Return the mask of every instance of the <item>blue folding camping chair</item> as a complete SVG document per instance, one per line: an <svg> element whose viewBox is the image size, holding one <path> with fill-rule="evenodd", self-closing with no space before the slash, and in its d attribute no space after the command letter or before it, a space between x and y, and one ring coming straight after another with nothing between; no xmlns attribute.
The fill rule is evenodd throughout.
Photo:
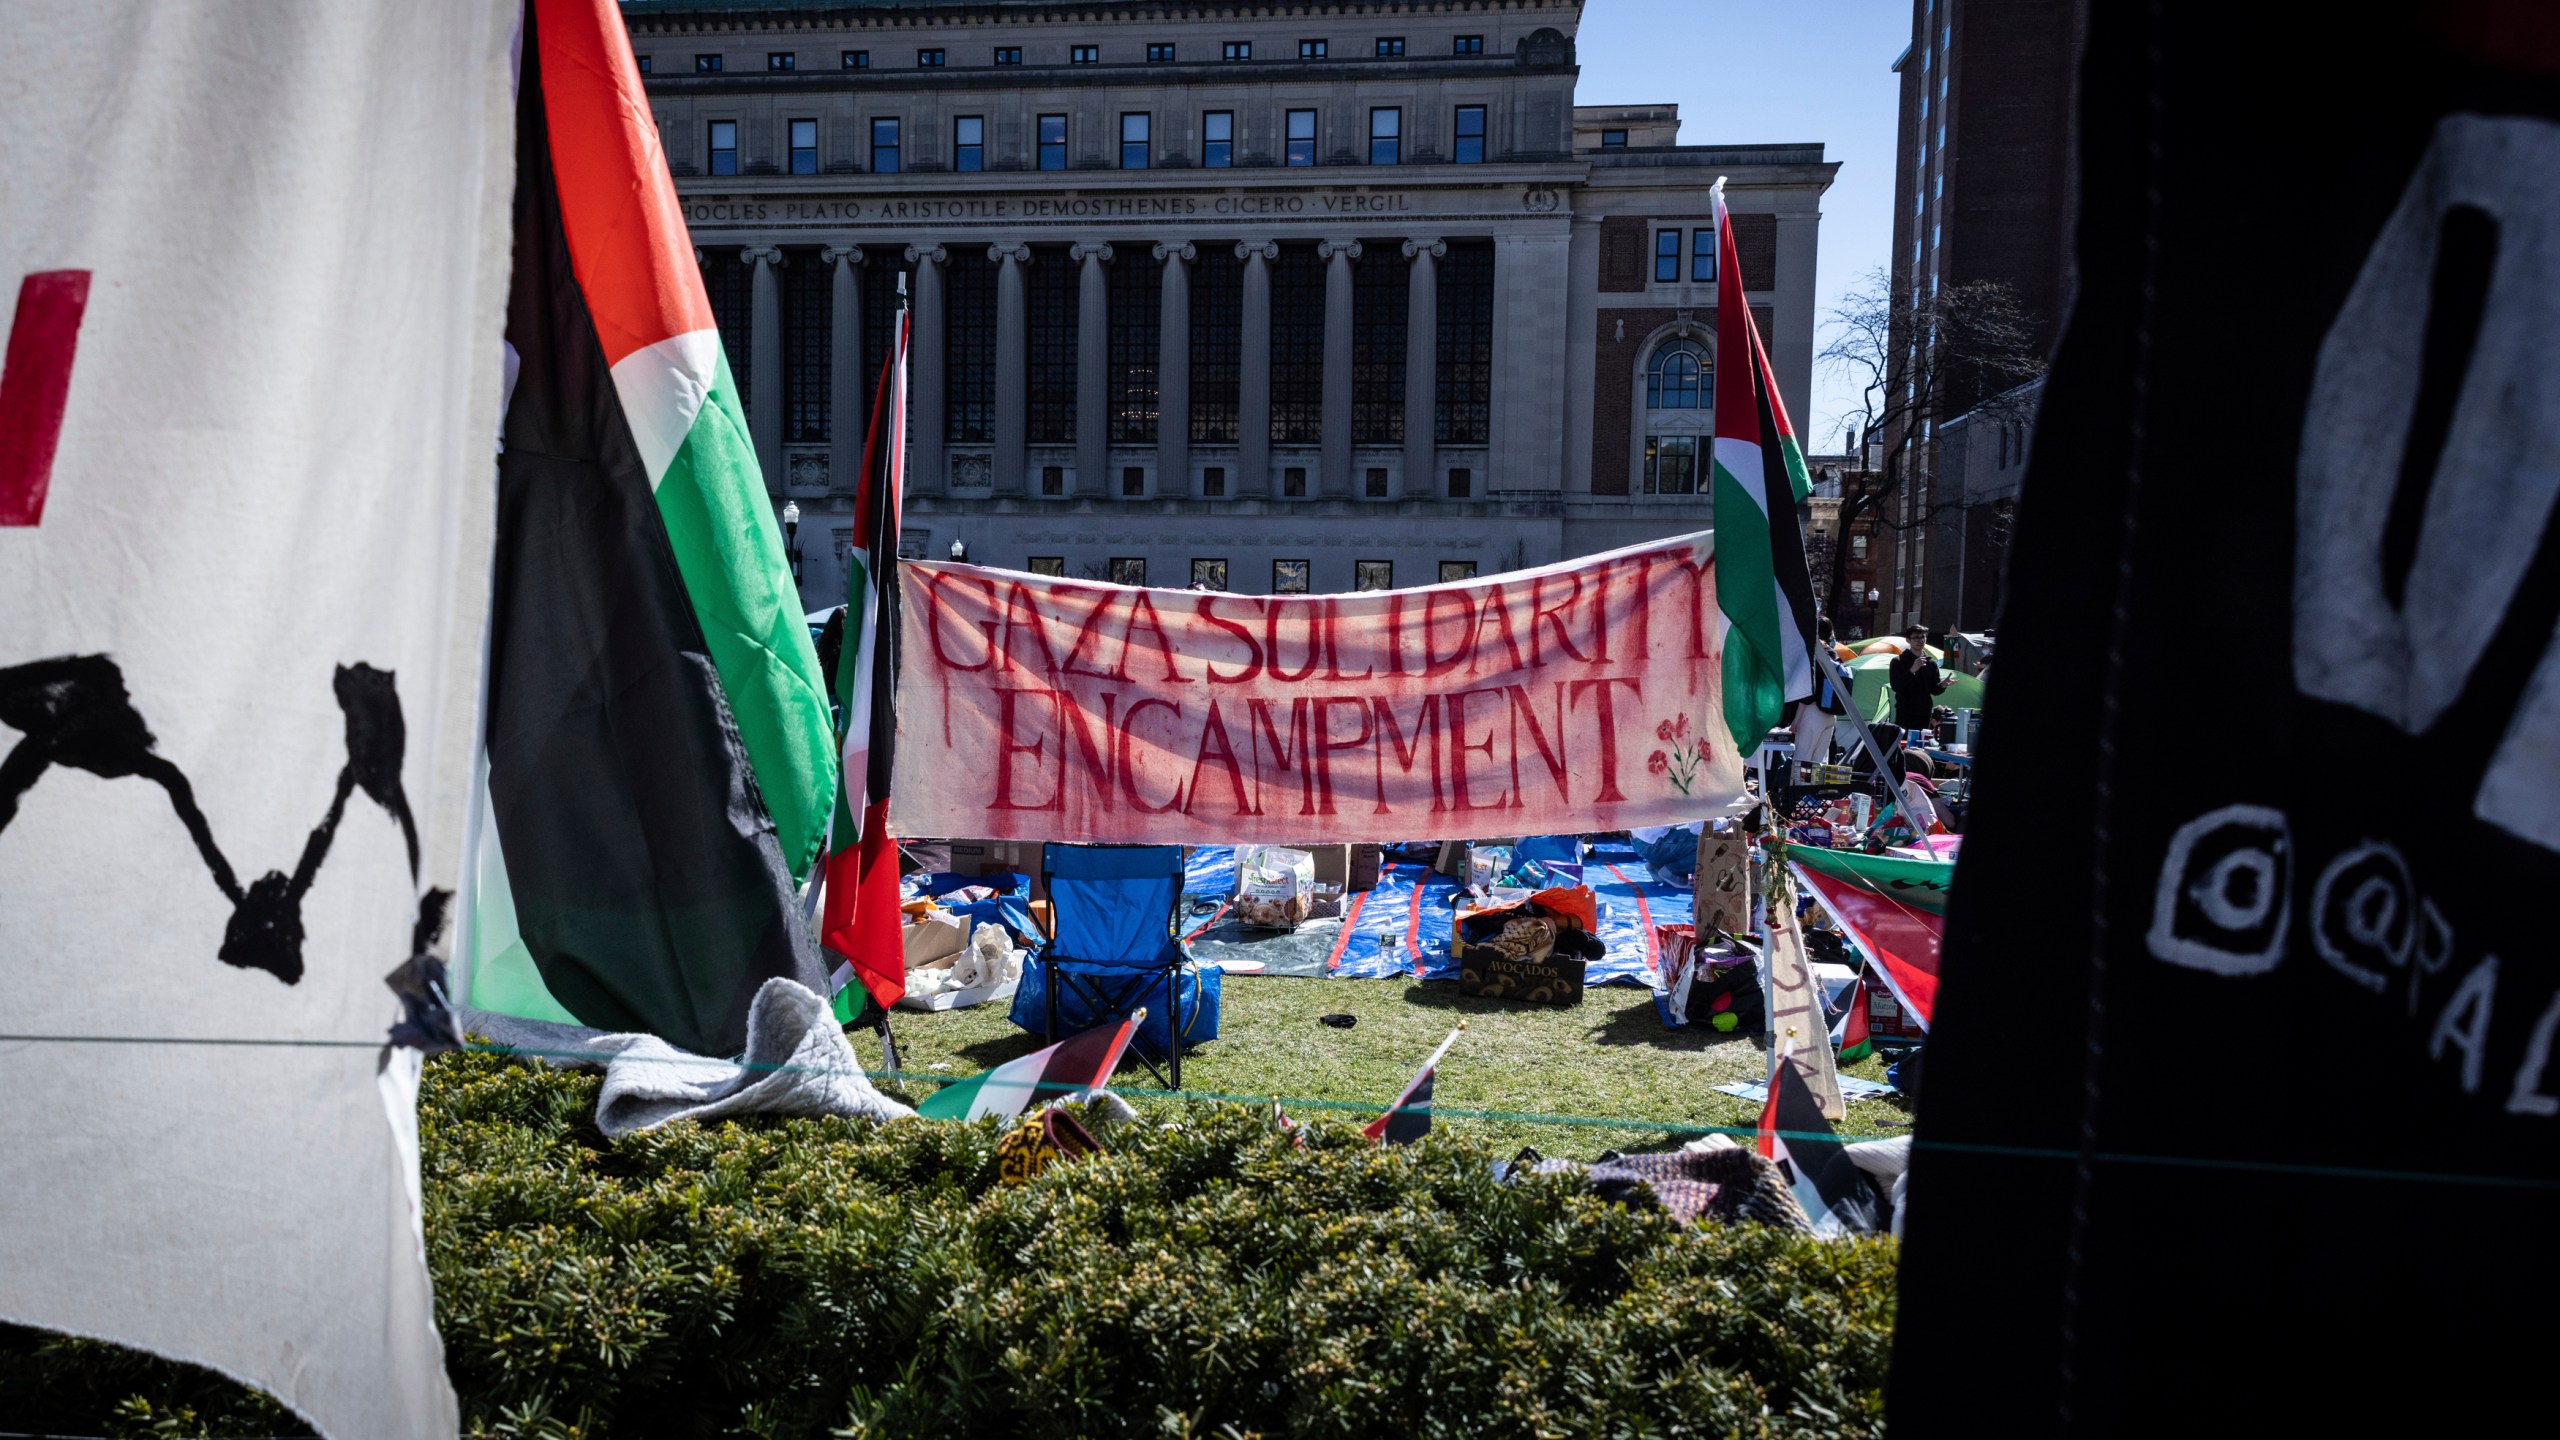
<svg viewBox="0 0 2560 1440"><path fill-rule="evenodd" d="M1166 1088L1180 1089L1181 1050L1216 1037L1221 973L1192 964L1175 931L1186 876L1179 846L1078 846L1052 843L1044 848L1043 881L1052 912L1053 934L1017 992L1010 1018L1020 1028L1039 1031L1049 1040L1127 1016L1142 1006L1148 1007L1133 1036L1131 1049Z"/></svg>

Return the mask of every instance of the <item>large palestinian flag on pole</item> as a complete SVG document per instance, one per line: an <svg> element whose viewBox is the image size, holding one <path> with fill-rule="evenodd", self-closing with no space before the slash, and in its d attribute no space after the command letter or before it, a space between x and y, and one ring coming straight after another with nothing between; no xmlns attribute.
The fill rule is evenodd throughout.
<svg viewBox="0 0 2560 1440"><path fill-rule="evenodd" d="M1935 1012L1945 911L1955 864L1788 845L1784 853L1794 873L1925 1030Z"/></svg>
<svg viewBox="0 0 2560 1440"><path fill-rule="evenodd" d="M1718 242L1717 340L1713 419L1712 474L1718 602L1722 624L1722 702L1726 723L1738 750L1749 754L1782 718L1788 702L1813 695L1815 604L1796 507L1810 497L1810 478L1748 306L1720 179L1713 195Z"/></svg>
<svg viewBox="0 0 2560 1440"><path fill-rule="evenodd" d="M886 815L893 763L899 588L895 574L905 447L905 365L909 317L901 310L872 411L855 526L862 543L847 555L847 606L837 675L841 774L825 866L821 937L833 970L835 1013L847 1024L860 1012L863 991L885 1010L904 994L904 956L896 848L887 831Z"/></svg>
<svg viewBox="0 0 2560 1440"><path fill-rule="evenodd" d="M826 979L793 901L795 880L816 860L833 794L836 748L819 668L622 22L611 0L534 0L524 8L515 205L515 277L505 333L520 365L503 430L473 935L464 996L476 1008L653 1033L700 1053L738 1050L750 998L764 978L787 975L824 994Z"/></svg>

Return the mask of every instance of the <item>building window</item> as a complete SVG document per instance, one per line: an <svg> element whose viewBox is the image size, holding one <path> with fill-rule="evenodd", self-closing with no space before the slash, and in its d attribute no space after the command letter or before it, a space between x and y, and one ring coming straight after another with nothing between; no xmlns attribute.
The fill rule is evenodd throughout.
<svg viewBox="0 0 2560 1440"><path fill-rule="evenodd" d="M1151 115L1145 112L1122 113L1120 127L1120 169L1145 169L1150 167L1150 145Z"/></svg>
<svg viewBox="0 0 2560 1440"><path fill-rule="evenodd" d="M998 66L1018 66L1022 64L1022 50L1018 47L996 47L993 52L993 63Z"/></svg>
<svg viewBox="0 0 2560 1440"><path fill-rule="evenodd" d="M767 56L767 67L769 71L796 71L796 52L769 52Z"/></svg>
<svg viewBox="0 0 2560 1440"><path fill-rule="evenodd" d="M1393 568L1391 560L1362 560L1355 562L1355 591L1380 591L1393 589Z"/></svg>
<svg viewBox="0 0 2560 1440"><path fill-rule="evenodd" d="M710 175L734 175L738 173L737 136L738 125L736 121L712 121L709 126Z"/></svg>
<svg viewBox="0 0 2560 1440"><path fill-rule="evenodd" d="M780 274L783 347L784 441L800 443L823 443L831 438L831 339L833 319L833 266L817 262L814 252L796 252Z"/></svg>
<svg viewBox="0 0 2560 1440"><path fill-rule="evenodd" d="M940 48L919 48L916 63L919 68L939 68L945 65L945 51Z"/></svg>
<svg viewBox="0 0 2560 1440"><path fill-rule="evenodd" d="M1277 595L1309 593L1310 562L1305 559L1277 559L1272 562L1272 574L1271 593Z"/></svg>
<svg viewBox="0 0 2560 1440"><path fill-rule="evenodd" d="M645 54L635 55L636 66L639 73L645 76L652 73L652 56Z"/></svg>
<svg viewBox="0 0 2560 1440"><path fill-rule="evenodd" d="M841 61L841 69L870 69L870 58L868 50L847 50L842 52Z"/></svg>
<svg viewBox="0 0 2560 1440"><path fill-rule="evenodd" d="M1068 117L1063 114L1039 115L1037 122L1037 168L1043 171L1063 171L1066 167Z"/></svg>
<svg viewBox="0 0 2560 1440"><path fill-rule="evenodd" d="M1168 63L1176 60L1176 45L1171 43L1149 43L1146 48L1146 58L1149 63Z"/></svg>
<svg viewBox="0 0 2560 1440"><path fill-rule="evenodd" d="M1400 445L1403 435L1410 284L1407 266L1381 249L1353 266L1352 403L1352 437L1355 444Z"/></svg>
<svg viewBox="0 0 2560 1440"><path fill-rule="evenodd" d="M1286 139L1284 163L1289 166L1313 166L1316 162L1317 128L1317 112L1311 109L1286 111Z"/></svg>
<svg viewBox="0 0 2560 1440"><path fill-rule="evenodd" d="M719 54L697 54L694 59L696 73L717 73L723 70L724 57Z"/></svg>
<svg viewBox="0 0 2560 1440"><path fill-rule="evenodd" d="M1479 35L1462 35L1454 38L1453 53L1457 55L1481 55L1483 51L1483 37Z"/></svg>
<svg viewBox="0 0 2560 1440"><path fill-rule="evenodd" d="M1223 43L1223 59L1227 61L1246 61L1252 59L1252 46L1250 41L1229 41Z"/></svg>
<svg viewBox="0 0 2560 1440"><path fill-rule="evenodd" d="M862 332L861 336L862 378L865 382L876 380L879 366L889 354L894 328L901 314L900 281L904 277L912 290L912 270L893 249L884 248L871 262L856 269L857 281L861 289Z"/></svg>
<svg viewBox="0 0 2560 1440"><path fill-rule="evenodd" d="M1303 498L1306 494L1307 471L1305 466L1290 466L1284 468L1282 495L1287 498Z"/></svg>
<svg viewBox="0 0 2560 1440"><path fill-rule="evenodd" d="M1059 465L1046 465L1041 468L1040 485L1040 493L1045 496L1064 496L1064 467Z"/></svg>
<svg viewBox="0 0 2560 1440"><path fill-rule="evenodd" d="M1604 129L1601 133L1601 147L1605 149L1625 149L1628 143L1628 132L1623 129Z"/></svg>
<svg viewBox="0 0 2560 1440"><path fill-rule="evenodd" d="M1388 473L1385 467L1373 466L1365 468L1364 481L1364 493L1367 498L1388 498Z"/></svg>
<svg viewBox="0 0 2560 1440"><path fill-rule="evenodd" d="M1851 536L1851 559L1862 561L1868 559L1870 539L1867 535Z"/></svg>
<svg viewBox="0 0 2560 1440"><path fill-rule="evenodd" d="M1223 592L1228 589L1228 562L1222 558L1212 559L1194 559L1191 563L1191 586L1195 589Z"/></svg>
<svg viewBox="0 0 2560 1440"><path fill-rule="evenodd" d="M1405 55L1405 40L1401 37L1381 37L1375 41L1375 52L1378 58L1399 58Z"/></svg>
<svg viewBox="0 0 2560 1440"><path fill-rule="evenodd" d="M1328 41L1320 39L1306 39L1300 41L1298 47L1300 60L1324 59L1327 55Z"/></svg>
<svg viewBox="0 0 2560 1440"><path fill-rule="evenodd" d="M1030 556L1026 562L1027 572L1034 575L1062 578L1066 575L1064 556Z"/></svg>
<svg viewBox="0 0 2560 1440"><path fill-rule="evenodd" d="M1079 353L1080 265L1063 250L1045 250L1028 270L1026 287L1027 393L1027 440L1036 444L1071 443L1075 438Z"/></svg>
<svg viewBox="0 0 2560 1440"><path fill-rule="evenodd" d="M1124 497L1142 498L1145 494L1144 469L1138 466L1129 466L1122 469L1120 494Z"/></svg>
<svg viewBox="0 0 2560 1440"><path fill-rule="evenodd" d="M1486 107L1481 105L1457 106L1455 114L1453 160L1457 163L1481 163L1485 160Z"/></svg>
<svg viewBox="0 0 2560 1440"><path fill-rule="evenodd" d="M1241 369L1242 263L1232 245L1204 245L1193 268L1190 339L1191 383L1190 439L1199 444L1234 444L1238 442Z"/></svg>
<svg viewBox="0 0 2560 1440"><path fill-rule="evenodd" d="M1271 268L1271 396L1272 442L1284 445L1313 445L1321 442L1325 293L1325 262L1318 257L1314 244L1284 243Z"/></svg>
<svg viewBox="0 0 2560 1440"><path fill-rule="evenodd" d="M1474 561L1442 561L1439 565L1439 583L1455 583L1473 580L1478 577L1478 563Z"/></svg>
<svg viewBox="0 0 2560 1440"><path fill-rule="evenodd" d="M1071 47L1069 63L1077 65L1099 64L1099 45L1076 45Z"/></svg>
<svg viewBox="0 0 2560 1440"><path fill-rule="evenodd" d="M1226 492L1225 475L1225 468L1221 466L1209 466L1203 468L1202 483L1202 495L1206 498L1223 498Z"/></svg>
<svg viewBox="0 0 2560 1440"><path fill-rule="evenodd" d="M900 121L895 118L875 118L871 123L872 142L871 169L873 173L882 174L898 173L900 169Z"/></svg>
<svg viewBox="0 0 2560 1440"><path fill-rule="evenodd" d="M984 170L984 117L972 116L961 116L954 119L954 158L953 169L958 172L979 172Z"/></svg>
<svg viewBox="0 0 2560 1440"><path fill-rule="evenodd" d="M1401 109L1397 107L1376 107L1370 113L1369 163L1373 165L1392 165L1401 162Z"/></svg>
<svg viewBox="0 0 2560 1440"><path fill-rule="evenodd" d="M1717 249L1716 230L1711 225L1694 230L1691 266L1691 278L1694 282L1709 283L1716 280Z"/></svg>
<svg viewBox="0 0 2560 1440"><path fill-rule="evenodd" d="M1108 563L1108 575L1111 583L1120 585L1142 587L1146 584L1146 563L1143 557L1112 557Z"/></svg>
<svg viewBox="0 0 2560 1440"><path fill-rule="evenodd" d="M1209 111L1203 115L1202 165L1206 168L1230 168L1232 164L1232 150L1234 119L1232 111Z"/></svg>
<svg viewBox="0 0 2560 1440"><path fill-rule="evenodd" d="M789 122L790 154L790 173L804 175L817 174L817 122L813 119L796 119Z"/></svg>
<svg viewBox="0 0 2560 1440"><path fill-rule="evenodd" d="M755 378L747 364L753 348L752 265L742 264L737 250L724 247L704 251L701 273L712 315L738 393L737 398L742 412L751 406Z"/></svg>
<svg viewBox="0 0 2560 1440"><path fill-rule="evenodd" d="M1658 283L1676 283L1681 280L1682 232L1677 229L1666 229L1655 232L1656 258L1654 279Z"/></svg>
<svg viewBox="0 0 2560 1440"><path fill-rule="evenodd" d="M1442 444L1486 444L1489 432L1491 365L1491 334L1493 326L1494 248L1489 241L1452 242L1439 270L1435 421L1435 439Z"/></svg>
<svg viewBox="0 0 2560 1440"><path fill-rule="evenodd" d="M1472 469L1468 467L1453 467L1448 473L1448 493L1451 498L1469 498L1472 493Z"/></svg>
<svg viewBox="0 0 2560 1440"><path fill-rule="evenodd" d="M992 441L995 404L995 265L983 247L954 246L944 266L945 376L945 439L959 444L980 444Z"/></svg>
<svg viewBox="0 0 2560 1440"><path fill-rule="evenodd" d="M1643 493L1663 495L1690 495L1698 493L1697 474L1697 436L1673 435L1669 436L1648 436L1645 447Z"/></svg>
<svg viewBox="0 0 2560 1440"><path fill-rule="evenodd" d="M1702 349L1696 343L1680 339L1663 345L1655 354L1647 370L1647 408L1657 410L1684 410L1707 409L1712 407L1712 369Z"/></svg>
<svg viewBox="0 0 2560 1440"><path fill-rule="evenodd" d="M1107 366L1105 385L1109 427L1106 439L1112 444L1151 445L1158 441L1158 367L1160 356L1161 269L1140 246L1120 248L1116 262L1108 267Z"/></svg>

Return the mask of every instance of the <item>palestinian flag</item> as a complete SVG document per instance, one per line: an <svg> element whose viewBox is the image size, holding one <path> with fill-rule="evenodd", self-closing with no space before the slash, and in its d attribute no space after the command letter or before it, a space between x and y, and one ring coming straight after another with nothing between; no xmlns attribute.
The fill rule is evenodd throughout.
<svg viewBox="0 0 2560 1440"><path fill-rule="evenodd" d="M1891 991L1924 1029L1930 1025L1936 995L1946 901L1955 864L1791 845L1784 852L1794 874Z"/></svg>
<svg viewBox="0 0 2560 1440"><path fill-rule="evenodd" d="M1435 1051L1386 1112L1364 1128L1363 1135L1386 1144L1410 1144L1428 1134L1432 1125L1431 1110L1437 1066L1460 1032L1454 1029Z"/></svg>
<svg viewBox="0 0 2560 1440"><path fill-rule="evenodd" d="M1113 1025L1099 1026L967 1079L948 1085L917 1107L917 1114L923 1118L971 1121L990 1115L1008 1119L1021 1113L1044 1092L1052 1099L1106 1085L1135 1029L1136 1014Z"/></svg>
<svg viewBox="0 0 2560 1440"><path fill-rule="evenodd" d="M1836 1052L1836 1064L1853 1064L1870 1056L1873 1051L1865 976L1861 975L1853 984L1840 1020L1833 1028L1830 1038Z"/></svg>
<svg viewBox="0 0 2560 1440"><path fill-rule="evenodd" d="M1787 703L1814 694L1815 604L1796 507L1810 497L1810 478L1743 292L1740 269L1720 179L1713 194L1718 236L1717 340L1712 449L1716 589L1722 622L1722 680L1725 723L1739 751L1752 753L1783 716Z"/></svg>
<svg viewBox="0 0 2560 1440"><path fill-rule="evenodd" d="M1878 1228L1875 1200L1859 1168L1847 1155L1809 1086L1782 1054L1773 1068L1755 1138L1758 1153L1785 1166L1793 1192L1818 1234Z"/></svg>
<svg viewBox="0 0 2560 1440"><path fill-rule="evenodd" d="M524 8L516 155L515 274L505 333L519 367L503 426L479 828L464 997L480 1009L652 1033L701 1054L737 1052L750 999L764 979L785 975L824 993L826 978L793 900L796 878L817 859L836 775L834 739L814 650L618 10L611 0L534 0Z"/></svg>
<svg viewBox="0 0 2560 1440"><path fill-rule="evenodd" d="M903 995L904 967L897 852L886 825L895 725L894 703L899 592L895 575L905 446L905 364L908 318L902 310L880 379L865 448L864 483L857 502L856 531L862 543L848 552L842 648L836 672L841 776L825 866L821 934L823 948L834 963L835 1013L847 1025L860 1013L862 992L886 1010Z"/></svg>

